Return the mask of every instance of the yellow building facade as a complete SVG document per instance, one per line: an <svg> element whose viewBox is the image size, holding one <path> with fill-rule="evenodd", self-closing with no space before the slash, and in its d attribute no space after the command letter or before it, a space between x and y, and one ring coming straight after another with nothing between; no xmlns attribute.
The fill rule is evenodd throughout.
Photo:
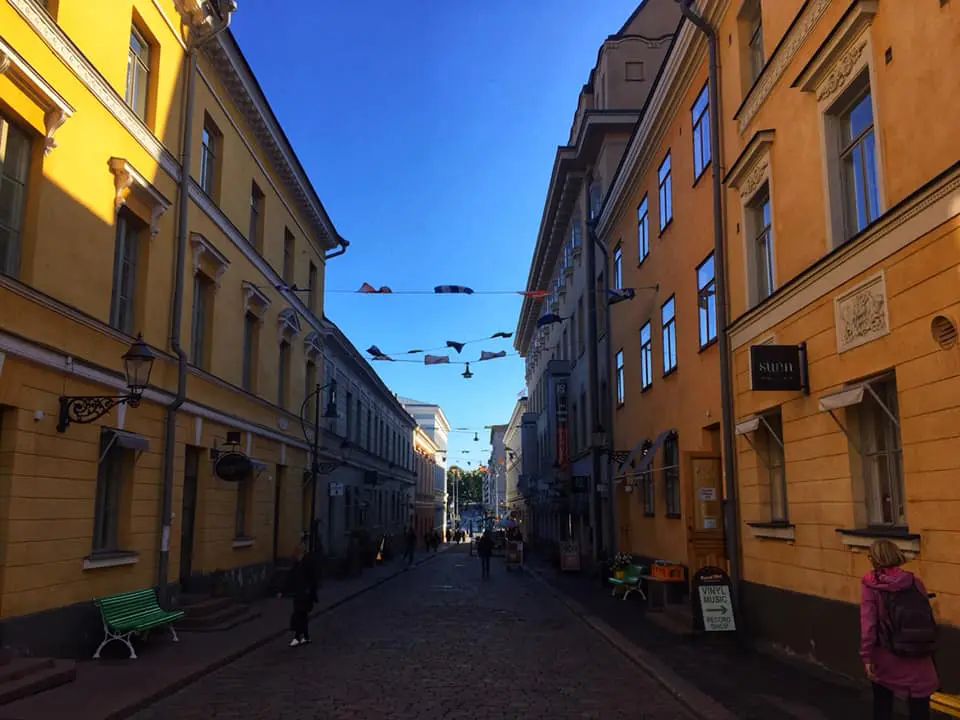
<svg viewBox="0 0 960 720"><path fill-rule="evenodd" d="M309 459L299 419L302 398L322 377L323 279L326 260L342 244L229 30L230 3L208 17L193 0L97 2L5 0L0 5L0 165L5 194L0 226L0 607L5 643L36 653L60 654L82 642L90 622L87 607L93 597L162 584L204 587L212 576L246 586L266 579L270 566L300 539L310 515L302 478ZM61 396L118 396L127 393L121 357L139 332L157 357L140 406L118 405L97 420L57 429ZM251 458L254 474L244 482L227 482L214 475L212 456L229 448ZM172 330L177 271L182 271L181 323ZM168 411L174 403L174 435L166 448ZM181 161L189 155L189 178L181 183ZM184 352L183 383L179 382L178 344ZM164 487L170 494L169 516L164 518ZM189 109L189 144L182 130Z"/></svg>
<svg viewBox="0 0 960 720"><path fill-rule="evenodd" d="M857 608L861 576L870 569L864 550L875 538L892 538L912 559L907 567L925 580L945 631L938 665L948 684L960 682L960 445L960 166L960 137L950 121L960 110L960 76L953 60L960 41L960 9L955 2L916 3L810 0L728 2L719 20L725 217L743 572L743 608L754 630L764 638L859 676ZM764 390L763 344L788 347L807 388Z"/></svg>
<svg viewBox="0 0 960 720"><path fill-rule="evenodd" d="M416 474L417 478L414 496L413 520L412 525L417 535L417 544L422 544L426 533L431 532L435 529L434 492L438 470L442 472L436 461L437 454L440 450L437 444L421 426L417 425L414 430L413 442Z"/></svg>
<svg viewBox="0 0 960 720"><path fill-rule="evenodd" d="M632 293L632 298L610 305L613 412L612 439L619 456L613 458L619 550L647 561L662 561L685 566L692 572L705 565L724 565L724 543L722 501L720 386L711 182L715 166L709 144L709 108L707 82L706 41L689 23L683 23L675 34L666 61L630 140L596 228L610 259L611 288Z"/></svg>

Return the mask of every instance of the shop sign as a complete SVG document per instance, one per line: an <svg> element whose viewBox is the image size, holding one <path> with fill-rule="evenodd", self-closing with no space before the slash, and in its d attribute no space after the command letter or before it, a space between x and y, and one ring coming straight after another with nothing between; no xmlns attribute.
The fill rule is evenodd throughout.
<svg viewBox="0 0 960 720"><path fill-rule="evenodd" d="M344 483L340 482L329 482L329 497L339 497L343 496L345 492L345 488Z"/></svg>
<svg viewBox="0 0 960 720"><path fill-rule="evenodd" d="M219 454L214 465L214 471L216 476L225 481L230 482L239 482L247 480L252 476L253 466L249 457L243 453L232 451Z"/></svg>
<svg viewBox="0 0 960 720"><path fill-rule="evenodd" d="M562 571L580 571L580 550L577 542L559 542L560 550L560 565Z"/></svg>
<svg viewBox="0 0 960 720"><path fill-rule="evenodd" d="M709 632L728 632L737 631L731 592L732 587L728 574L721 568L708 566L696 571L692 581L694 596L699 600L695 607L694 619L697 629Z"/></svg>
<svg viewBox="0 0 960 720"><path fill-rule="evenodd" d="M750 364L752 387L754 391L807 391L806 347L804 342L799 345L775 345L763 344L750 346Z"/></svg>

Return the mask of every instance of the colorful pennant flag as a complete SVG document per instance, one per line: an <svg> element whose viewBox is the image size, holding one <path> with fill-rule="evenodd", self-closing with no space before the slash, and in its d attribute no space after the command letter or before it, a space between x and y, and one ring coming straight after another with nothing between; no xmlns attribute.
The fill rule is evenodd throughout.
<svg viewBox="0 0 960 720"><path fill-rule="evenodd" d="M550 313L540 317L537 322L537 328L542 328L549 325L562 322L565 319L559 315Z"/></svg>
<svg viewBox="0 0 960 720"><path fill-rule="evenodd" d="M424 365L449 364L450 360L449 356L437 356L428 354L424 356Z"/></svg>
<svg viewBox="0 0 960 720"><path fill-rule="evenodd" d="M506 357L506 351L493 352L487 351L481 351L480 361L502 358Z"/></svg>
<svg viewBox="0 0 960 720"><path fill-rule="evenodd" d="M393 361L393 359L385 354L375 345L371 345L367 350L368 354L370 354L374 360L380 360Z"/></svg>
<svg viewBox="0 0 960 720"><path fill-rule="evenodd" d="M469 295L474 293L473 289L465 286L451 285L439 285L434 288L434 293L439 294L467 294Z"/></svg>
<svg viewBox="0 0 960 720"><path fill-rule="evenodd" d="M451 341L446 341L446 346L455 350L459 355L462 351L462 350L466 343Z"/></svg>
<svg viewBox="0 0 960 720"><path fill-rule="evenodd" d="M518 291L518 294L532 299L541 300L548 296L550 291L544 290L530 290L526 291Z"/></svg>
<svg viewBox="0 0 960 720"><path fill-rule="evenodd" d="M513 332L505 332L501 331L493 334L489 337L492 339L499 338L503 338L507 339L513 336Z"/></svg>

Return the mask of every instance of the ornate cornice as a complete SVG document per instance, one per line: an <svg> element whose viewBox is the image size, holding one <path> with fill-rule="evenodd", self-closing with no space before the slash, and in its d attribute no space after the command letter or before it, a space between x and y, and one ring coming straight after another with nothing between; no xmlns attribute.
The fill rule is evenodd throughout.
<svg viewBox="0 0 960 720"><path fill-rule="evenodd" d="M737 121L740 134L744 134L762 105L793 60L802 45L830 5L831 0L808 0L800 15L795 21L764 67L760 75L734 116Z"/></svg>
<svg viewBox="0 0 960 720"><path fill-rule="evenodd" d="M203 51L214 67L236 106L253 132L257 141L294 200L303 216L309 223L316 238L331 249L337 246L339 237L332 223L282 131L231 35L228 30L203 47Z"/></svg>

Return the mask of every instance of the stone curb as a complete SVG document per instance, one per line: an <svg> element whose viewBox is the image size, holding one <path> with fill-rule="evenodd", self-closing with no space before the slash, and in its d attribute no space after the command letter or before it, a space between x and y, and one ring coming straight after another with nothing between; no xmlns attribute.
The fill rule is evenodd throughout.
<svg viewBox="0 0 960 720"><path fill-rule="evenodd" d="M243 647L210 663L170 684L104 716L101 720L124 720L164 698L174 694L204 677L238 660L288 633L287 629L283 628L262 636ZM414 562L412 566L403 565L371 583L333 600L323 607L315 608L310 615L311 621L326 613L406 572L427 562L449 549L447 546Z"/></svg>
<svg viewBox="0 0 960 720"><path fill-rule="evenodd" d="M524 571L548 589L553 596L570 611L601 636L671 694L700 720L737 720L737 716L721 704L675 673L653 655L640 648L616 630L596 616L590 615L584 607L547 581L539 571L524 566Z"/></svg>

